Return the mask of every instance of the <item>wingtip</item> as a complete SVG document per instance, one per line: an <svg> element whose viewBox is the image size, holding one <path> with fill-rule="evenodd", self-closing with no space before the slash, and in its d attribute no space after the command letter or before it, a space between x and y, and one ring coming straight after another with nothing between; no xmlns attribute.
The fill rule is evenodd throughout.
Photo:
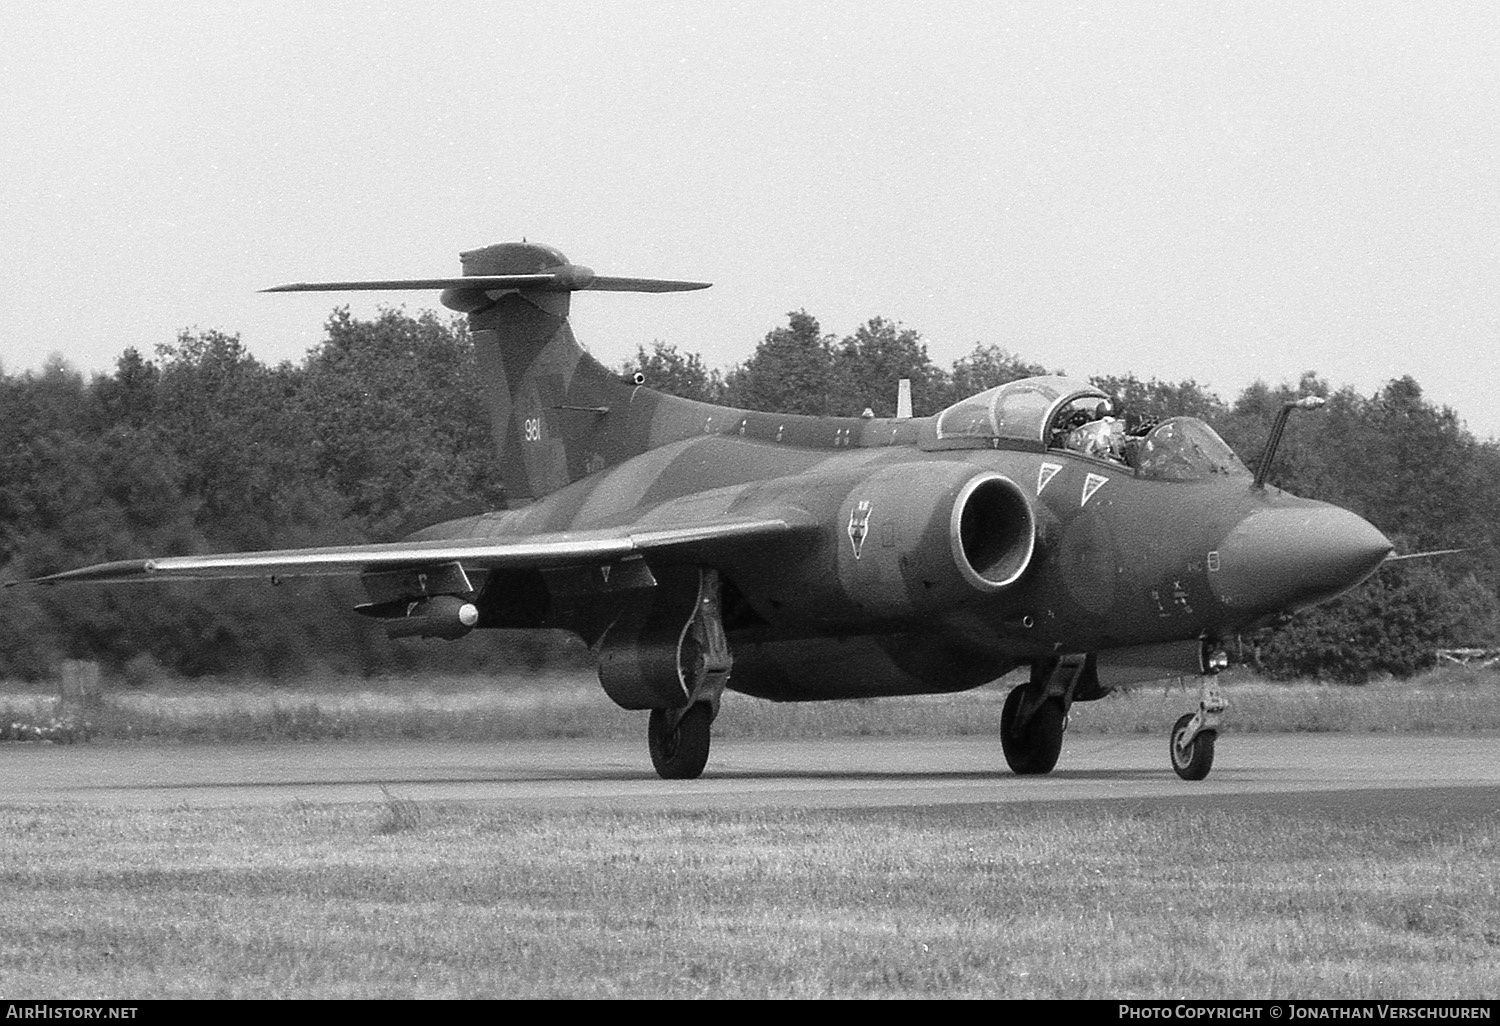
<svg viewBox="0 0 1500 1026"><path fill-rule="evenodd" d="M46 586L76 583L115 583L127 581L148 579L154 568L154 561L138 559L109 562L7 583L7 587L14 585L31 585Z"/></svg>

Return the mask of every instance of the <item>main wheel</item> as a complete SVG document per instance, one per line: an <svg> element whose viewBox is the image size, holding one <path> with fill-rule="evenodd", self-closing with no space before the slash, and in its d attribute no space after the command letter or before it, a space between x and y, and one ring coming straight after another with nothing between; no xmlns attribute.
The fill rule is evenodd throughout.
<svg viewBox="0 0 1500 1026"><path fill-rule="evenodd" d="M696 779L703 772L709 755L710 743L711 709L707 703L697 703L688 710L674 728L668 728L671 710L655 709L651 711L648 729L648 743L653 766L662 779Z"/></svg>
<svg viewBox="0 0 1500 1026"><path fill-rule="evenodd" d="M1169 748L1172 766L1177 775L1183 779L1195 781L1205 779L1212 767L1217 730L1201 730L1186 747L1179 745L1179 739L1184 735L1195 714L1185 714L1177 720L1171 733Z"/></svg>
<svg viewBox="0 0 1500 1026"><path fill-rule="evenodd" d="M1007 763L1015 773L1023 775L1047 774L1055 767L1061 752L1065 715L1061 701L1048 699L1037 709L1022 731L1017 732L1016 723L1024 696L1025 686L1017 686L1008 694L1002 710L1001 731L1002 749Z"/></svg>

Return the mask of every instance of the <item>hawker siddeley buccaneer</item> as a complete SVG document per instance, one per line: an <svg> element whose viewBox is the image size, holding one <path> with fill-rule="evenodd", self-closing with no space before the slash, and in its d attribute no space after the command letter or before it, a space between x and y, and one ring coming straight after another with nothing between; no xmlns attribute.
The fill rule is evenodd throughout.
<svg viewBox="0 0 1500 1026"><path fill-rule="evenodd" d="M483 628L561 628L579 634L595 651L603 690L623 709L649 710L648 748L662 778L697 778L709 757L711 725L726 689L782 702L964 691L1024 668L1026 676L1004 701L1000 747L1014 772L1046 774L1059 758L1068 709L1133 681L1203 674L1201 702L1171 729L1170 762L1180 777L1200 780L1210 768L1224 704L1211 676L1226 663L1224 645L1238 633L1354 587L1386 559L1393 546L1376 528L1349 511L1266 487L1264 476L1285 416L1277 424L1255 477L1206 423L1184 416L1125 430L1109 413L1110 397L1087 382L1049 375L1002 384L925 418L812 417L731 409L675 397L609 371L580 349L567 320L573 291L690 291L706 283L601 276L543 245L510 242L462 254L462 277L285 285L267 291L441 289L444 305L469 315L510 509L437 524L396 543L160 558L105 564L39 578L41 584L357 574L370 600L357 611L384 622L392 635L455 638Z"/></svg>

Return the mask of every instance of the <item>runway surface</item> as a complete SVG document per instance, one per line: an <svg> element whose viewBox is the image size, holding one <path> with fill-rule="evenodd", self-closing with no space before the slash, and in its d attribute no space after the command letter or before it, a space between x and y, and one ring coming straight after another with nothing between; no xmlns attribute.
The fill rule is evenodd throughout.
<svg viewBox="0 0 1500 1026"><path fill-rule="evenodd" d="M1044 777L1016 777L1006 769L995 737L771 741L717 739L707 773L697 781L661 781L651 770L644 743L584 739L485 743L427 742L342 742L220 745L84 744L69 746L28 743L0 743L0 804L80 803L122 807L218 806L381 801L383 787L399 798L547 809L615 808L624 810L878 807L978 803L1059 803L1101 801L1124 806L1208 802L1287 806L1308 802L1367 803L1383 808L1436 804L1482 811L1500 811L1500 736L1451 737L1352 734L1222 735L1215 767L1207 781L1180 781L1167 765L1166 736L1069 736L1057 771Z"/></svg>

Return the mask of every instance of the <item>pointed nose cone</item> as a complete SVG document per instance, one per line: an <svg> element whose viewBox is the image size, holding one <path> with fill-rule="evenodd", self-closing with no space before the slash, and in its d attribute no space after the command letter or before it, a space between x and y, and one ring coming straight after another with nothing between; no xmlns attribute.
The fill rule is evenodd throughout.
<svg viewBox="0 0 1500 1026"><path fill-rule="evenodd" d="M1211 555L1209 579L1214 593L1225 606L1238 610L1266 613L1288 611L1335 597L1365 580L1394 548L1389 540L1369 522L1338 506L1316 505L1257 510L1244 518L1226 536L1218 549L1217 572Z"/></svg>

